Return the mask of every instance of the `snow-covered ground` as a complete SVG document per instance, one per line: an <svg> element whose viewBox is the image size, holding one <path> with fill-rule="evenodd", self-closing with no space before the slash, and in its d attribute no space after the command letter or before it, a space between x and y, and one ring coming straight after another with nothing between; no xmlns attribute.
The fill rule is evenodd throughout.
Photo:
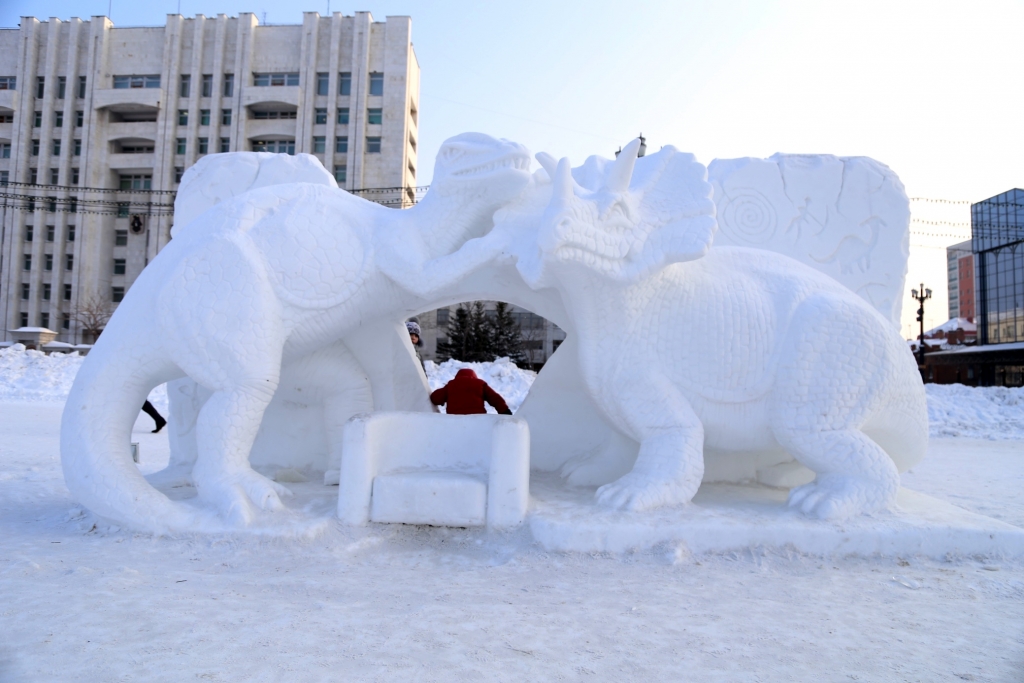
<svg viewBox="0 0 1024 683"><path fill-rule="evenodd" d="M313 538L283 540L233 536L154 538L111 528L78 508L62 482L58 436L62 401L74 372L74 358L41 359L28 353L0 354L0 681L240 681L433 680L956 681L1024 681L1024 565L998 558L898 559L819 558L766 550L687 558L655 552L614 557L544 553L522 532L506 535L451 529L381 526L355 531L333 525ZM973 438L933 436L928 457L903 479L905 486L1024 527L1024 452L1020 393L942 388L962 393L942 396L941 420ZM149 433L153 423L142 414L132 437L141 443L143 473L160 470L169 456L166 435ZM513 372L500 381L480 367L478 373L518 403ZM929 388L930 410L936 416L936 388Z"/></svg>

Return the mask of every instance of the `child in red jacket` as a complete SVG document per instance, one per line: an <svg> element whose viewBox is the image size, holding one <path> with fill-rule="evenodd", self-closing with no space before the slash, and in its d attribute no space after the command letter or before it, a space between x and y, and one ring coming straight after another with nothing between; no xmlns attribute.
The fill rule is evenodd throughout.
<svg viewBox="0 0 1024 683"><path fill-rule="evenodd" d="M485 401L496 409L499 414L512 415L504 399L484 381L478 378L474 371L468 368L464 368L459 370L454 378L443 387L431 393L430 400L435 405L442 405L447 404L446 410L447 414L486 414Z"/></svg>

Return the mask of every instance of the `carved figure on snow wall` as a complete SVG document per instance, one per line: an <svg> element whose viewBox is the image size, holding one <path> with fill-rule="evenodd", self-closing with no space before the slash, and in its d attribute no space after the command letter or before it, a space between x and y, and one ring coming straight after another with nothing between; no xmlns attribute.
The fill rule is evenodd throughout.
<svg viewBox="0 0 1024 683"><path fill-rule="evenodd" d="M519 413L530 423L535 467L561 470L571 483L604 483L632 470L599 492L604 503L634 509L689 500L701 480L700 429L710 434L706 477L714 471L719 449L777 451L768 462L760 454L750 462L786 465L795 455L819 474L815 484L795 492L791 500L813 515L840 516L887 505L895 494L894 471L908 467L924 452L924 398L916 372L909 380L891 343L892 326L844 287L785 258L761 251L738 257L716 246L703 259L716 224L703 166L670 148L639 160L632 182L625 167L594 157L574 171L571 198L563 181L552 200L553 158L537 155L545 169L528 178L528 157L520 146L479 136L460 136L441 149L433 188L421 205L373 244L371 290L330 299L335 292L317 278L337 267L329 259L304 263L300 253L330 231L314 224L323 216L302 214L292 196L330 203L331 191L346 197L344 226L392 220L393 210L377 211L333 188L333 180L312 157L292 159L304 168L283 173L276 155L216 155L209 161L247 168L238 182L183 185L177 215L200 219L195 226L179 222L172 245L190 234L195 244L251 244L250 231L265 241L264 270L250 269L246 278L269 281L278 305L323 334L293 327L279 357L278 388L272 399L263 395L241 431L252 445L260 406L267 407L253 457L262 441L266 451L289 452L286 413L290 399L323 404L321 431L336 463L341 424L353 413L376 409L425 410L426 385L400 324L408 315L472 298L502 299L531 309L559 324L570 336L545 368ZM252 471L239 448L226 460L203 429L225 406L207 407L213 385L198 371L168 366L137 381L137 391L185 371L194 378L172 382L172 467L150 479L163 483L194 481L205 504L242 525L259 507L276 508L283 489ZM139 529L189 530L209 522L192 507L171 503L119 460L128 427L89 429L66 414L62 452L69 487L93 511ZM884 366L877 378L852 373L831 350L836 335L808 333L809 357L783 348L805 330L839 315L830 306L851 314L853 334L873 335L859 359ZM905 270L906 198L894 177L878 164L877 196L891 203L879 210L904 245L904 253L888 259L882 293L898 293ZM628 321L596 321L577 285L587 281L616 299ZM700 339L707 320L718 341L751 340L762 332L771 339L740 354L723 354ZM847 197L827 217L821 243L846 239L827 227L846 218L862 228L861 207ZM910 432L900 446L877 419L885 406L903 406ZM830 385L779 375L820 354L817 369L838 378ZM436 243L437 218L461 203L467 215L444 245ZM671 408L651 406L638 377L648 377L660 362L672 369L652 385ZM724 291L720 276L733 277L735 286L782 287L790 298ZM812 424L805 402L815 397L834 404L835 422ZM772 399L791 390L792 424L764 412ZM360 321L319 329L335 307L348 307ZM291 248L295 274L282 288L279 259ZM759 421L760 428L742 438L715 440L714 436ZM301 190L270 187L291 176L323 187ZM835 448L832 458L811 458L812 439ZM623 354L641 354L633 377L612 348ZM689 391L695 381L720 384L709 397ZM878 385L860 394L841 384L876 381ZM72 396L77 402L99 395L76 384ZM97 363L79 381L95 382L105 374ZM191 178L210 177L210 165L190 168ZM808 206L828 192L807 188ZM490 213L503 205L498 228L492 231ZM71 443L104 440L104 444L76 450ZM475 189L484 199L452 191L451 187ZM361 269L348 264L341 271L358 280ZM314 221L308 233L295 227L295 220ZM94 407L88 418L103 426L103 415ZM107 360L125 353L112 341ZM834 262L811 260L811 266L824 271ZM872 302L888 318L884 297ZM212 216L225 226L211 231ZM783 252L792 245L768 243Z"/></svg>

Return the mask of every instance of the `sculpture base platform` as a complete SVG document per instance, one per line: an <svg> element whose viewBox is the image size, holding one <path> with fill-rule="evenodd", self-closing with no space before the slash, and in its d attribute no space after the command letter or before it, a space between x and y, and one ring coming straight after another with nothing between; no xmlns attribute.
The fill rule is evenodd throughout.
<svg viewBox="0 0 1024 683"><path fill-rule="evenodd" d="M531 480L531 504L528 522L534 539L549 551L626 553L662 547L677 553L698 555L752 549L778 549L813 555L840 555L900 557L923 556L939 559L950 557L991 557L1024 558L1024 529L961 508L917 492L900 489L897 510L869 515L836 523L810 519L786 506L788 491L753 485L704 484L691 505L642 513L614 512L595 505L594 488L567 488L556 475L534 475Z"/></svg>

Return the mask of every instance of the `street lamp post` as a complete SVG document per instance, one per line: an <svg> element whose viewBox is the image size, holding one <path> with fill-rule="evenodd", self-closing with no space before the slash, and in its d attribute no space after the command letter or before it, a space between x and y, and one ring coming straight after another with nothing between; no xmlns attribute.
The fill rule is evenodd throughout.
<svg viewBox="0 0 1024 683"><path fill-rule="evenodd" d="M919 307L917 311L917 320L920 326L918 354L918 361L920 366L924 365L925 358L924 335L924 302L931 298L932 290L928 289L927 290L921 282L920 289L911 289L911 296L919 303Z"/></svg>

